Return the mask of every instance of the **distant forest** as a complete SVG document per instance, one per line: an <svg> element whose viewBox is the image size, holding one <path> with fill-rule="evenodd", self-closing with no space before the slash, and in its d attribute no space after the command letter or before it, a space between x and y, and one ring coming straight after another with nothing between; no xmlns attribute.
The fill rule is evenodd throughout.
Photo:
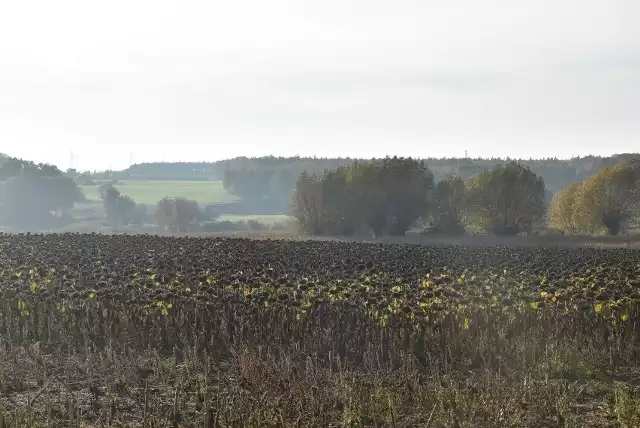
<svg viewBox="0 0 640 428"><path fill-rule="evenodd" d="M222 180L227 190L244 199L266 198L272 200L274 204L281 205L289 200L298 178L303 171L319 175L330 169L350 165L357 159L346 158L274 157L270 156L252 158L242 157L213 162L140 163L122 171L105 173L109 178L120 179L195 180ZM519 163L530 168L532 172L543 178L549 197L572 183L582 181L604 168L611 167L638 157L638 154L618 154L610 157L591 156L562 159L551 158L543 159L518 160ZM425 162L433 174L436 182L452 174L466 180L498 164L503 163L510 159L490 158L426 158Z"/></svg>

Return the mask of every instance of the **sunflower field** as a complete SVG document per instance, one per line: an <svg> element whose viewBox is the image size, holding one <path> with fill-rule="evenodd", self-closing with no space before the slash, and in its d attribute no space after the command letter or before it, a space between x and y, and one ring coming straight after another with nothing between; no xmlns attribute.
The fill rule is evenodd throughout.
<svg viewBox="0 0 640 428"><path fill-rule="evenodd" d="M369 244L348 242L66 234L35 235L0 235L0 427L567 427L640 427L640 249Z"/></svg>

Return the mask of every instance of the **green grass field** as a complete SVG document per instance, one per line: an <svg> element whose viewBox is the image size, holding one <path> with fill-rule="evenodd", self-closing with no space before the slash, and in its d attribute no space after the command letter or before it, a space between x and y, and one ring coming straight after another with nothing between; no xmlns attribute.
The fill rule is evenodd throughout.
<svg viewBox="0 0 640 428"><path fill-rule="evenodd" d="M230 221L234 222L243 221L253 220L269 226L275 223L286 223L292 219L288 216L283 214L281 215L241 215L225 214L220 217L220 221Z"/></svg>
<svg viewBox="0 0 640 428"><path fill-rule="evenodd" d="M225 190L221 181L167 181L145 180L131 180L129 181L122 181L114 186L123 194L132 197L136 203L147 204L155 204L164 197L184 197L196 201L202 205L224 202L231 202L239 199ZM96 201L100 201L99 186L81 186L83 192L88 200Z"/></svg>

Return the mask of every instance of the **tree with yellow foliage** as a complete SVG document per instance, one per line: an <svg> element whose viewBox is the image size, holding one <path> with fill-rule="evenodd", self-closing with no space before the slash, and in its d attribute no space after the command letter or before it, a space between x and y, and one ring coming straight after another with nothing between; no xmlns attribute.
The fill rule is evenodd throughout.
<svg viewBox="0 0 640 428"><path fill-rule="evenodd" d="M637 217L640 204L640 180L633 168L628 165L619 165L612 168L605 168L584 182L580 204L580 208L597 220L601 226L605 228L609 234L616 235L630 226Z"/></svg>
<svg viewBox="0 0 640 428"><path fill-rule="evenodd" d="M625 164L609 168L604 168L583 182L570 185L555 196L552 202L549 213L549 225L565 232L591 234L603 230L612 235L616 235L633 227L638 218L640 210L640 173L636 165L630 164Z"/></svg>
<svg viewBox="0 0 640 428"><path fill-rule="evenodd" d="M576 209L576 202L581 190L582 183L572 183L554 195L549 208L548 215L548 222L550 227L558 230L564 233L575 234L581 232L581 226L578 220L578 214Z"/></svg>

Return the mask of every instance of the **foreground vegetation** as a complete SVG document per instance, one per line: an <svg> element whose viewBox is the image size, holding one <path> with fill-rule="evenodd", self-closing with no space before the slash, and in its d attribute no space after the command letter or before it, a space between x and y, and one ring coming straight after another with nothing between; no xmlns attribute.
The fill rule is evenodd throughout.
<svg viewBox="0 0 640 428"><path fill-rule="evenodd" d="M0 307L1 425L6 426L138 426L229 427L241 426L476 427L638 427L640 422L640 250L577 248L527 248L387 245L354 243L81 235L62 235L4 235L0 237L0 272L3 298Z"/></svg>

